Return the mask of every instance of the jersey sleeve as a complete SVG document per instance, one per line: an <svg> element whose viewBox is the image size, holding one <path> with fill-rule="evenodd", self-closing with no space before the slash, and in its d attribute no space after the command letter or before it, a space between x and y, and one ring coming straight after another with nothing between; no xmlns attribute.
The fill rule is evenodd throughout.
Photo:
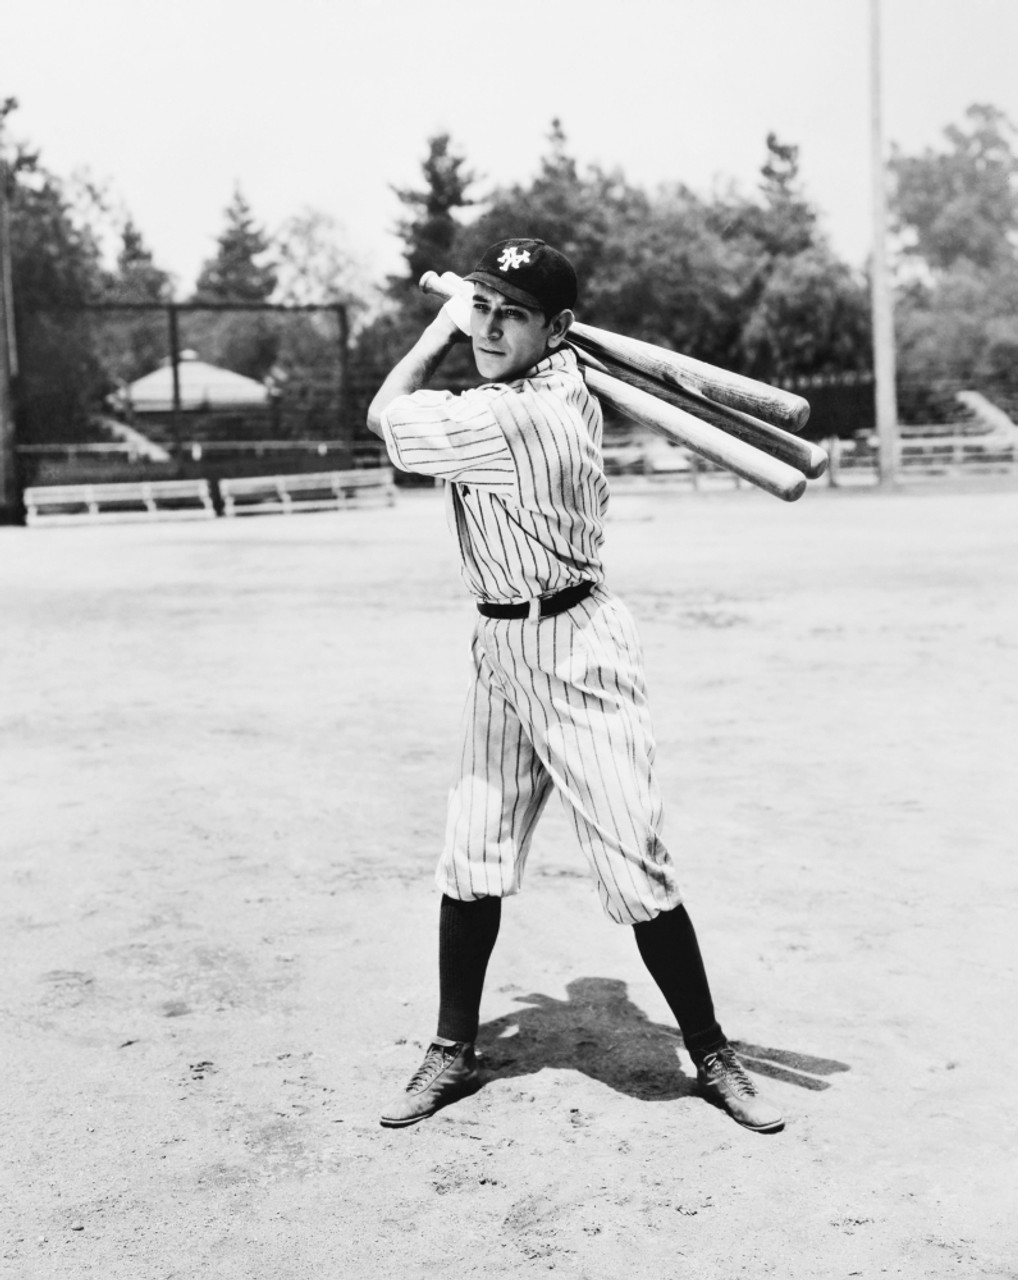
<svg viewBox="0 0 1018 1280"><path fill-rule="evenodd" d="M423 390L393 399L382 415L383 438L392 464L402 470L500 492L514 492L518 482L514 458L492 405L492 396L500 394L495 389L478 388L457 395L447 391Z"/></svg>

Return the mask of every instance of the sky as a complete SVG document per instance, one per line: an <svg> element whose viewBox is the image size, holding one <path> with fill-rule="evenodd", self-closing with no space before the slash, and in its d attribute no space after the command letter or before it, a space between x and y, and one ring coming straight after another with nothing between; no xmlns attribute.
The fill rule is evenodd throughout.
<svg viewBox="0 0 1018 1280"><path fill-rule="evenodd" d="M578 164L621 169L628 180L647 188L679 181L705 195L726 182L752 193L771 132L800 147L800 178L836 251L852 265L863 265L871 239L871 0L521 0L501 6L446 0L0 0L0 98L18 98L6 136L31 144L61 178L85 171L135 220L157 260L187 293L224 224L224 210L238 186L267 231L309 208L336 218L344 245L376 280L401 264L395 228L401 209L392 186L419 186L428 137L445 131L480 179L473 193L534 176L553 118L560 119ZM884 141L911 154L944 147L943 131L976 102L990 102L1018 122L1018 0L879 0Z"/></svg>

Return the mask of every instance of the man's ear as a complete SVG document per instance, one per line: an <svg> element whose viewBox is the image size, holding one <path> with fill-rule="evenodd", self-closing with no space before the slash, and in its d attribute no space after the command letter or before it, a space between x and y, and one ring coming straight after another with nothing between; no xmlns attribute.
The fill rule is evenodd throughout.
<svg viewBox="0 0 1018 1280"><path fill-rule="evenodd" d="M571 310L567 309L560 312L551 319L548 346L548 350L554 350L561 346L575 318L574 314Z"/></svg>

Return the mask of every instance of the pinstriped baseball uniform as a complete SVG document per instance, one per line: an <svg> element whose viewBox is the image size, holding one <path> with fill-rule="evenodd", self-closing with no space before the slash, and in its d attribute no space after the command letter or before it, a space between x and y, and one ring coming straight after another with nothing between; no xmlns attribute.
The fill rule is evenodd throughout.
<svg viewBox="0 0 1018 1280"><path fill-rule="evenodd" d="M384 438L394 466L449 481L447 494L465 581L477 600L503 604L525 603L586 581L595 585L589 597L555 617L510 619L480 617L473 638L474 676L465 711L459 776L450 795L445 846L436 877L443 893L460 900L509 895L519 890L536 822L554 786L567 803L582 848L592 864L605 912L618 923L634 924L678 905L681 900L670 856L660 837L661 803L653 772L654 743L649 720L638 637L628 609L605 588L600 556L608 492L601 461L602 416L568 349L547 356L521 379L458 394L424 390L392 400L381 419Z"/></svg>

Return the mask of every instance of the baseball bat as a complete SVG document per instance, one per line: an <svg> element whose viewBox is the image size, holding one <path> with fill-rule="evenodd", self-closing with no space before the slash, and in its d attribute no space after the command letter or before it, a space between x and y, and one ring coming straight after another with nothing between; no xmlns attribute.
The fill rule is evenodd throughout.
<svg viewBox="0 0 1018 1280"><path fill-rule="evenodd" d="M807 479L803 473L777 458L725 432L674 404L670 404L651 393L589 365L585 370L586 384L600 399L631 419L676 443L685 446L713 463L730 471L777 497L789 502L798 499L806 489Z"/></svg>
<svg viewBox="0 0 1018 1280"><path fill-rule="evenodd" d="M795 501L806 489L806 476L786 463L704 421L676 405L668 403L647 391L627 383L589 364L584 373L589 387L600 399L628 417L674 442L691 449L708 460L731 471L764 490L786 501ZM462 288L464 282L452 273L426 272L420 282L421 291L447 299Z"/></svg>
<svg viewBox="0 0 1018 1280"><path fill-rule="evenodd" d="M818 445L738 410L716 403L701 393L689 389L679 390L642 373L624 363L607 357L597 360L582 348L576 347L577 354L586 367L596 367L698 417L726 432L753 445L803 472L810 479L818 478L825 473L829 460L826 451Z"/></svg>
<svg viewBox="0 0 1018 1280"><path fill-rule="evenodd" d="M577 322L570 327L570 339L577 346L602 361L622 364L661 383L680 394L696 393L718 404L749 415L791 433L802 431L810 414L810 405L803 397L646 342Z"/></svg>
<svg viewBox="0 0 1018 1280"><path fill-rule="evenodd" d="M678 395L689 395L693 401L704 396L716 404L747 414L790 433L801 432L809 418L810 405L803 397L756 380L637 339L575 321L570 329L570 343L609 366L624 366L663 384ZM440 279L452 291L462 290L467 283L454 273L446 271ZM691 402L687 407L693 414L700 411Z"/></svg>

